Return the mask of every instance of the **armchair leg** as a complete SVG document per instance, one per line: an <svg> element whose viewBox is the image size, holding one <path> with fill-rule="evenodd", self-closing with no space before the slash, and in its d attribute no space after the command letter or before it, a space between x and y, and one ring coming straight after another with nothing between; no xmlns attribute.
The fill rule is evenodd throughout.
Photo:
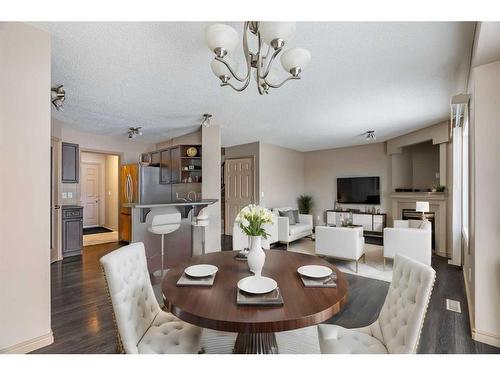
<svg viewBox="0 0 500 375"><path fill-rule="evenodd" d="M286 242L286 249L288 252L289 248L289 242Z"/></svg>
<svg viewBox="0 0 500 375"><path fill-rule="evenodd" d="M386 268L386 259L387 258L383 257L383 269L385 272Z"/></svg>
<svg viewBox="0 0 500 375"><path fill-rule="evenodd" d="M356 268L355 272L358 273L358 264L359 260L356 260Z"/></svg>

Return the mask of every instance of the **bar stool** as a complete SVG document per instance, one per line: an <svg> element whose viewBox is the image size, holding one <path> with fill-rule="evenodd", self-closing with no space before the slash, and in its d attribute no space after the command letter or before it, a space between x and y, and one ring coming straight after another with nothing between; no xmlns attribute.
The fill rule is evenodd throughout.
<svg viewBox="0 0 500 375"><path fill-rule="evenodd" d="M209 217L207 207L201 209L197 217L196 216L192 222L192 226L195 228L197 227L201 228L202 232L202 255L206 254L205 253L205 231L209 224ZM193 250L193 242L195 241L192 241L192 248ZM192 251L192 256L193 254L194 256L193 251Z"/></svg>
<svg viewBox="0 0 500 375"><path fill-rule="evenodd" d="M149 232L154 234L161 235L161 269L153 272L154 278L160 278L160 283L153 286L154 291L157 299L160 305L163 306L163 297L161 291L161 283L163 279L165 274L164 263L164 236L173 232L179 229L181 222L181 214L178 212L176 213L155 215L153 218L151 227L147 228Z"/></svg>

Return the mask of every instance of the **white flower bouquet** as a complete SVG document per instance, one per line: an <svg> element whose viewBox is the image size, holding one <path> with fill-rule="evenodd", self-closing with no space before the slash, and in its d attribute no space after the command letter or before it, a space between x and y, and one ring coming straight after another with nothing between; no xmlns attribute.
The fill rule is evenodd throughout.
<svg viewBox="0 0 500 375"><path fill-rule="evenodd" d="M248 236L260 236L266 239L269 234L264 230L263 225L266 224L273 224L273 214L266 208L251 204L243 208L237 216L236 221L239 225L243 232Z"/></svg>

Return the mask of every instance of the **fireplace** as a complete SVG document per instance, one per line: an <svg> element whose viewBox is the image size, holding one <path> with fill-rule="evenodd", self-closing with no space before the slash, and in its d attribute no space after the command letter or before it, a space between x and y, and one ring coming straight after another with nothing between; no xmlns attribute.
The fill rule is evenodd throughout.
<svg viewBox="0 0 500 375"><path fill-rule="evenodd" d="M422 213L420 212L416 212L415 209L402 209L402 216L401 216L403 220L421 220L422 218ZM431 222L432 234L432 248L434 251L435 247L435 213L433 212L426 212L425 214L425 218L429 221Z"/></svg>

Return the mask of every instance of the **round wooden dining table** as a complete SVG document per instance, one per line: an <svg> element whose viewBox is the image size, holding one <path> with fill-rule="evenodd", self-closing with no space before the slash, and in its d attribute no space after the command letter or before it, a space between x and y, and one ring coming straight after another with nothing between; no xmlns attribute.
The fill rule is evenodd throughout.
<svg viewBox="0 0 500 375"><path fill-rule="evenodd" d="M245 260L235 260L237 252L233 251L216 252L194 257L169 270L164 278L162 286L165 303L172 313L182 320L198 326L211 329L238 333L233 352L238 354L263 353L278 353L275 332L297 329L321 323L338 313L348 300L348 283L343 273L326 261L316 256L279 250L267 250L265 264L261 274L277 281L284 303L280 306L243 306L236 303L239 279L252 275ZM316 287L305 287L297 271L302 265L322 265L330 268L337 274L337 288ZM176 286L177 282L183 274L185 268L197 264L211 264L218 267L213 286Z"/></svg>

